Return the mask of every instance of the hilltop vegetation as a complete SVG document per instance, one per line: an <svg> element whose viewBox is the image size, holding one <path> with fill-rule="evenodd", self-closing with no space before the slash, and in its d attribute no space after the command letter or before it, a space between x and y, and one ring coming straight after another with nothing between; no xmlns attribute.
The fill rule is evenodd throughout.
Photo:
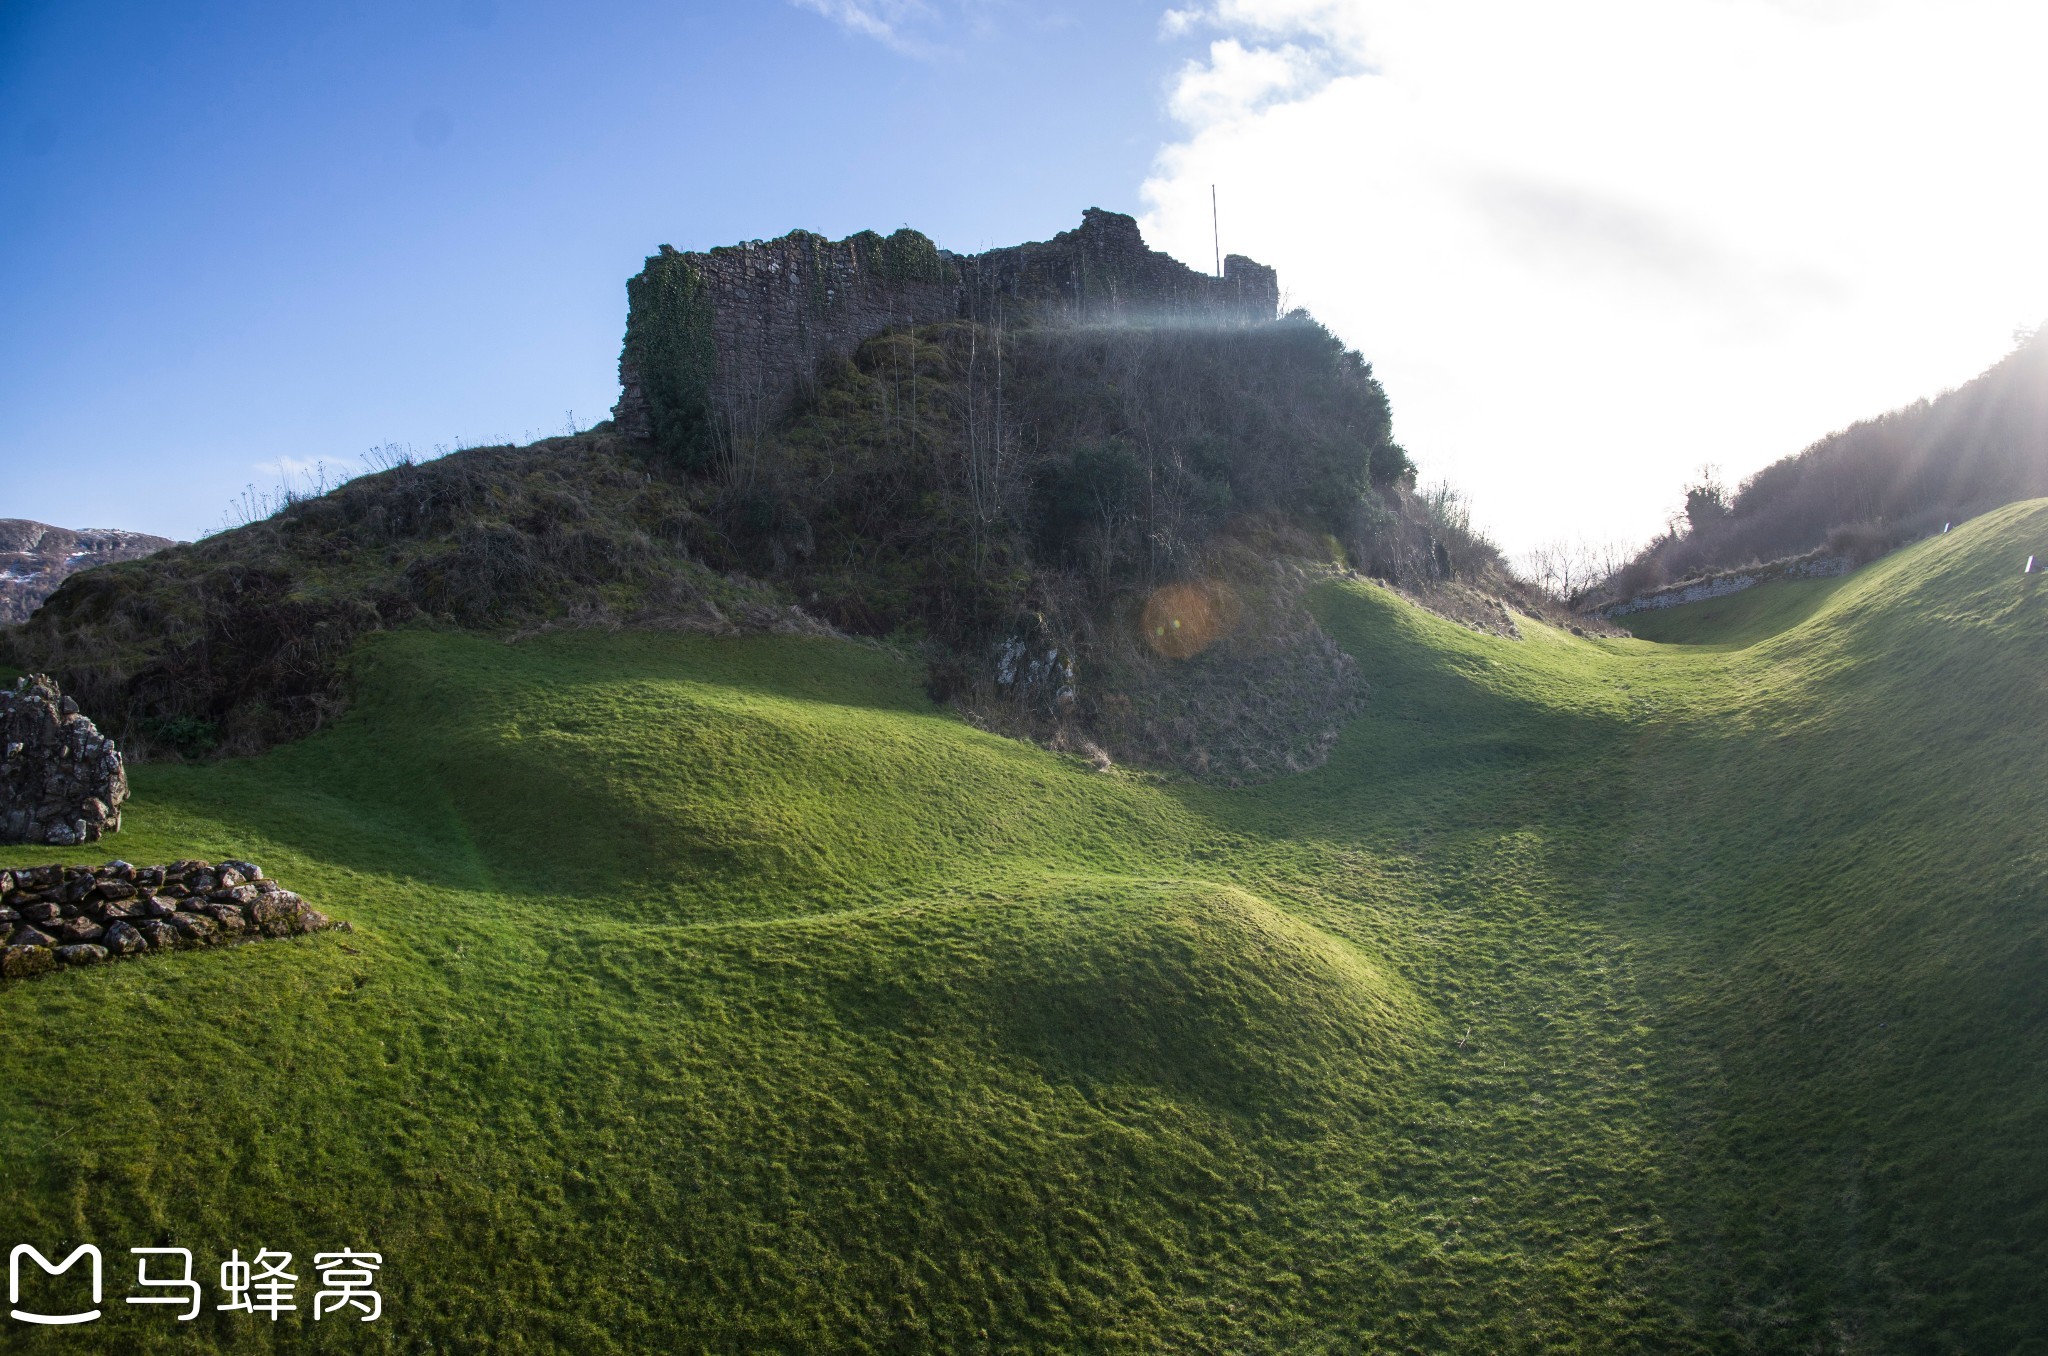
<svg viewBox="0 0 2048 1356"><path fill-rule="evenodd" d="M650 478L603 435L546 440L527 449L475 448L426 463L396 465L319 496L295 500L271 517L142 559L73 575L26 624L0 632L0 655L18 668L49 671L136 754L246 752L320 728L342 708L350 659L362 636L401 625L437 625L496 631L571 619L695 624L707 629L786 624L787 611L765 587L726 579L690 557L688 546L697 521L678 486Z"/></svg>
<svg viewBox="0 0 2048 1356"><path fill-rule="evenodd" d="M1862 561L2000 505L2048 493L2048 328L2025 337L2010 355L1964 386L1837 432L1749 477L1732 496L1710 476L1688 486L1685 518L1597 588L1597 600L1621 600L1673 582L1824 550Z"/></svg>
<svg viewBox="0 0 2048 1356"><path fill-rule="evenodd" d="M357 641L380 630L424 626L504 633L541 626L638 625L709 631L836 631L918 645L931 687L995 728L1241 779L1313 764L1364 695L1353 665L1321 635L1299 599L1309 573L1350 556L1384 577L1425 583L1494 563L1492 550L1460 524L1439 522L1412 491L1415 469L1393 438L1387 397L1366 364L1303 313L1255 327L1012 328L957 322L886 331L821 369L792 411L754 427L728 421L689 457L622 438L609 426L523 448L472 448L426 464L396 464L217 537L69 580L26 625L0 633L0 659L51 673L138 755L247 753L324 726L340 710ZM1163 659L1141 642L1144 610L1176 585L1201 614L1157 623L1204 640Z"/></svg>
<svg viewBox="0 0 2048 1356"><path fill-rule="evenodd" d="M1321 534L1350 533L1368 493L1413 481L1414 469L1392 437L1388 399L1366 363L1300 312L1270 325L1236 328L1108 326L1009 330L959 323L884 333L823 374L818 389L782 430L737 434L714 462L728 534L763 571L794 560L793 585L849 630L893 629L909 621L946 635L977 640L1013 625L1020 611L1085 613L1116 597L1201 572L1205 549L1229 523L1261 515L1286 516ZM1081 621L1049 622L1056 632Z"/></svg>
<svg viewBox="0 0 2048 1356"><path fill-rule="evenodd" d="M67 1335L79 1351L361 1349L649 1351L2015 1351L2048 1330L2042 1294L2048 967L2040 777L2048 712L2042 597L2018 562L2048 546L2048 501L2003 508L1843 579L1773 587L1656 617L1665 642L1579 638L1523 617L1521 642L1457 627L1366 581L1323 583L1310 601L1374 691L1319 770L1239 790L1112 772L975 730L928 700L918 662L833 638L562 630L518 640L409 629L365 641L352 705L331 729L255 758L136 768L124 856L253 855L357 931L234 952L186 953L9 988L0 1135L26 1146L0 1190L10 1236L196 1249L381 1247L387 1319L373 1331L123 1312ZM146 1061L125 1041L78 1039L81 1031L147 1032Z"/></svg>

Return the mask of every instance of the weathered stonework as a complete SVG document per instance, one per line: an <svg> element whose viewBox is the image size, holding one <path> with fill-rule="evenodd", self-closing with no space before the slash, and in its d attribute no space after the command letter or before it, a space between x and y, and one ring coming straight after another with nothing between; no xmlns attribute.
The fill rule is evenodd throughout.
<svg viewBox="0 0 2048 1356"><path fill-rule="evenodd" d="M1784 579L1835 577L1849 573L1855 564L1849 557L1829 554L1825 550L1740 570L1727 571L1695 580L1683 581L1615 603L1594 608L1592 615L1610 621L1630 614L1664 609L1730 595L1762 584Z"/></svg>
<svg viewBox="0 0 2048 1356"><path fill-rule="evenodd" d="M249 861L232 860L214 864L197 860L140 868L118 860L97 868L53 865L0 871L0 978L27 978L63 966L80 967L148 953L351 928L312 908Z"/></svg>
<svg viewBox="0 0 2048 1356"><path fill-rule="evenodd" d="M65 846L94 841L120 827L119 805L128 797L128 787L120 751L47 676L38 674L18 680L11 691L0 691L0 842L29 842Z"/></svg>
<svg viewBox="0 0 2048 1356"><path fill-rule="evenodd" d="M703 399L721 417L755 425L778 415L824 357L848 355L860 342L893 325L926 324L961 318L1034 324L1140 323L1173 320L1242 325L1274 319L1280 295L1275 270L1238 255L1227 256L1221 278L1199 272L1146 245L1133 217L1090 208L1077 229L1037 242L965 256L937 249L913 231L885 238L866 232L835 242L808 232L683 255L668 248L650 258L643 279L664 262L681 260L694 276L709 314L712 367ZM615 425L629 437L648 438L653 428L631 315L620 367L621 400L614 410Z"/></svg>

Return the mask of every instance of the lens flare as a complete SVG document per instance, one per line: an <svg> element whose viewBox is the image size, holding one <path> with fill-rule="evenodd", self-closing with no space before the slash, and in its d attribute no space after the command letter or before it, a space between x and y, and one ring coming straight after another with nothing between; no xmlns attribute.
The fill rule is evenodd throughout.
<svg viewBox="0 0 2048 1356"><path fill-rule="evenodd" d="M1140 621L1145 641L1157 652L1171 659L1186 659L1202 652L1228 631L1235 613L1234 601L1222 584L1205 582L1180 582L1162 586L1147 599Z"/></svg>

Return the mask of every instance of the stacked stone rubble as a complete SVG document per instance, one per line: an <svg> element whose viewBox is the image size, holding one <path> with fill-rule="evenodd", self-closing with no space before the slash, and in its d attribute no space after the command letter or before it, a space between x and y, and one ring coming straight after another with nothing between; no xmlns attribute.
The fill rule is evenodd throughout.
<svg viewBox="0 0 2048 1356"><path fill-rule="evenodd" d="M61 966L84 966L149 953L316 932L348 924L338 924L265 875L253 862L232 860L214 864L195 860L140 868L119 860L96 867L47 865L0 870L0 936L8 941L0 956L0 978L27 978Z"/></svg>
<svg viewBox="0 0 2048 1356"><path fill-rule="evenodd" d="M119 747L96 728L46 675L36 674L18 680L11 691L0 691L0 842L27 842L67 846L93 841L120 828L120 806L129 793Z"/></svg>

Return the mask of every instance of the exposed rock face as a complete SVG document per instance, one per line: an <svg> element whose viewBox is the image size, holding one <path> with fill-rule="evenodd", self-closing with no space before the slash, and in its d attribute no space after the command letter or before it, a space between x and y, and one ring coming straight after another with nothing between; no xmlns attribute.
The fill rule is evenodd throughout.
<svg viewBox="0 0 2048 1356"><path fill-rule="evenodd" d="M140 868L118 860L97 868L53 865L0 870L0 978L28 978L61 966L87 966L158 951L193 948L263 937L285 937L332 929L352 930L315 909L247 861L189 861Z"/></svg>
<svg viewBox="0 0 2048 1356"><path fill-rule="evenodd" d="M174 544L170 539L113 529L68 530L29 520L0 519L0 625L25 621L68 575L93 566L143 557Z"/></svg>
<svg viewBox="0 0 2048 1356"><path fill-rule="evenodd" d="M121 753L46 675L31 675L17 681L12 691L0 691L0 842L30 842L66 846L93 841L120 828L119 807L129 793Z"/></svg>
<svg viewBox="0 0 2048 1356"><path fill-rule="evenodd" d="M845 356L866 339L891 326L968 319L1063 325L1174 322L1249 324L1275 319L1280 298L1276 271L1240 255L1227 256L1222 277L1205 274L1147 246L1133 217L1091 207L1079 227L1049 240L990 250L980 255L954 255L907 228L886 239L868 231L834 242L808 231L692 254L663 249L628 287L633 303L620 365L622 396L613 413L618 429L629 438L652 438L660 422L649 402L655 390L668 390L670 400L701 401L720 415L747 424L775 418L824 357ZM652 341L643 293L672 272L703 309L702 351L683 354ZM699 366L686 381L644 367L663 360Z"/></svg>
<svg viewBox="0 0 2048 1356"><path fill-rule="evenodd" d="M1369 692L1358 663L1321 630L1302 599L1317 580L1343 576L1333 568L1274 561L1253 569L1239 561L1230 573L1163 586L1138 605L1133 599L1107 636L1098 635L1079 656L1086 680L1076 685L1074 659L1041 638L1035 648L1014 635L997 647L992 679L959 694L965 714L983 728L1040 741L1057 751L1082 753L1103 768L1116 761L1179 770L1198 778L1239 787L1321 766L1347 724L1363 711Z"/></svg>

